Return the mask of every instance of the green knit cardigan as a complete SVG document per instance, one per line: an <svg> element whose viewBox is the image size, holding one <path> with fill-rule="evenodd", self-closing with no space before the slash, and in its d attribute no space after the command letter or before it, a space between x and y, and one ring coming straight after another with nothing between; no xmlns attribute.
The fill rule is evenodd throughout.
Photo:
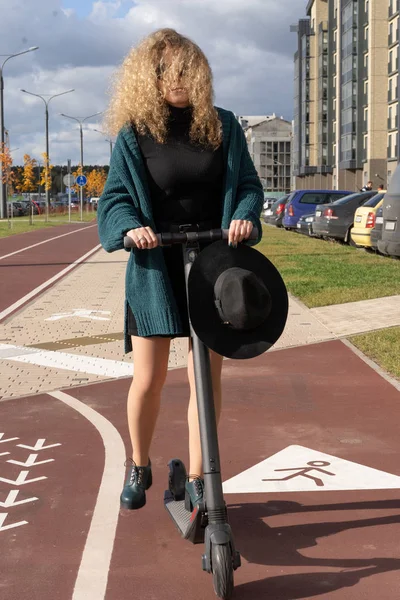
<svg viewBox="0 0 400 600"><path fill-rule="evenodd" d="M148 225L156 232L145 167L133 128L125 125L121 130L116 141L110 164L110 169L103 193L99 199L97 215L99 238L104 249L108 252L124 249L123 236L131 229ZM181 322L164 262L162 248L158 247L150 250L132 250L127 264L125 286L125 315L124 338L125 354L132 351L131 339L127 332L127 302L135 315L139 335L146 336L161 334L174 335L182 332ZM232 112L217 107L223 130L223 144L225 169L221 228L229 228L230 222L235 219L250 220L258 230L258 240L245 242L254 246L260 241L262 233L260 218L263 202L263 188L249 154L243 130Z"/></svg>

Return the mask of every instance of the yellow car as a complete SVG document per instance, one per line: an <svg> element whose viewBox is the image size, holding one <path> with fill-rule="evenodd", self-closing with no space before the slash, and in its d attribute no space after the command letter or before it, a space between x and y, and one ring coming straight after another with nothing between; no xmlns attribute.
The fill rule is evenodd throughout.
<svg viewBox="0 0 400 600"><path fill-rule="evenodd" d="M351 230L351 240L356 246L371 247L371 232L375 225L376 213L377 209L382 205L385 193L386 190L377 194L371 198L363 205L357 209L354 215L354 224Z"/></svg>

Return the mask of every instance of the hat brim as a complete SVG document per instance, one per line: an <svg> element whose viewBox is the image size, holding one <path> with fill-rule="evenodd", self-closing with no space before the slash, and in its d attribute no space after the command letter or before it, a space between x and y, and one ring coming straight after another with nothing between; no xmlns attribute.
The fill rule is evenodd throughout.
<svg viewBox="0 0 400 600"><path fill-rule="evenodd" d="M193 329L202 342L209 348L222 356L235 359L247 359L255 357L263 353L273 346L282 334L286 323L288 312L288 296L286 288L281 276L276 268L263 254L248 246L241 244L236 248L229 247L225 241L217 241L203 249L196 258L189 273L188 286L189 315ZM252 271L263 281L271 296L271 310L265 321L259 326L252 330L236 330L222 322L214 303L214 285L220 274L231 267L238 267Z"/></svg>

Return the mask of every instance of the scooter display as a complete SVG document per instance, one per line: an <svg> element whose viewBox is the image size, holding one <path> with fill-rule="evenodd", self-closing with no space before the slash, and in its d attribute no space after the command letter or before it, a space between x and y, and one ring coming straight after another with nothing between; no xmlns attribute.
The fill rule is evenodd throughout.
<svg viewBox="0 0 400 600"><path fill-rule="evenodd" d="M187 473L184 463L178 458L172 459L168 464L169 469L168 488L164 494L164 505L182 537L195 544L204 543L204 552L202 556L202 569L213 575L213 582L216 596L224 600L230 600L234 587L234 572L241 564L240 554L236 549L223 495L217 428L211 376L209 350L198 337L190 322L190 332L192 343L196 392L198 408L204 479L204 499L193 509L189 496L185 494L185 485ZM159 245L164 246L175 244L182 244L186 285L187 290L190 270L200 251L200 242L209 243L223 239L228 240L228 230L218 229L207 231L192 231L189 226L182 226L180 233L157 233ZM124 237L125 248L135 247L132 238ZM257 230L253 229L251 239L257 239Z"/></svg>

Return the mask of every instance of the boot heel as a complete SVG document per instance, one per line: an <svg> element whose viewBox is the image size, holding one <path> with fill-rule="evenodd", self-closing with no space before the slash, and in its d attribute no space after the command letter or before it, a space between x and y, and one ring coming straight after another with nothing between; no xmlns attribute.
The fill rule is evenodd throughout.
<svg viewBox="0 0 400 600"><path fill-rule="evenodd" d="M150 471L147 483L146 490L148 490L152 485L152 472Z"/></svg>
<svg viewBox="0 0 400 600"><path fill-rule="evenodd" d="M191 513L193 509L192 503L191 500L190 495L186 489L185 491L185 503L184 505L186 510Z"/></svg>

